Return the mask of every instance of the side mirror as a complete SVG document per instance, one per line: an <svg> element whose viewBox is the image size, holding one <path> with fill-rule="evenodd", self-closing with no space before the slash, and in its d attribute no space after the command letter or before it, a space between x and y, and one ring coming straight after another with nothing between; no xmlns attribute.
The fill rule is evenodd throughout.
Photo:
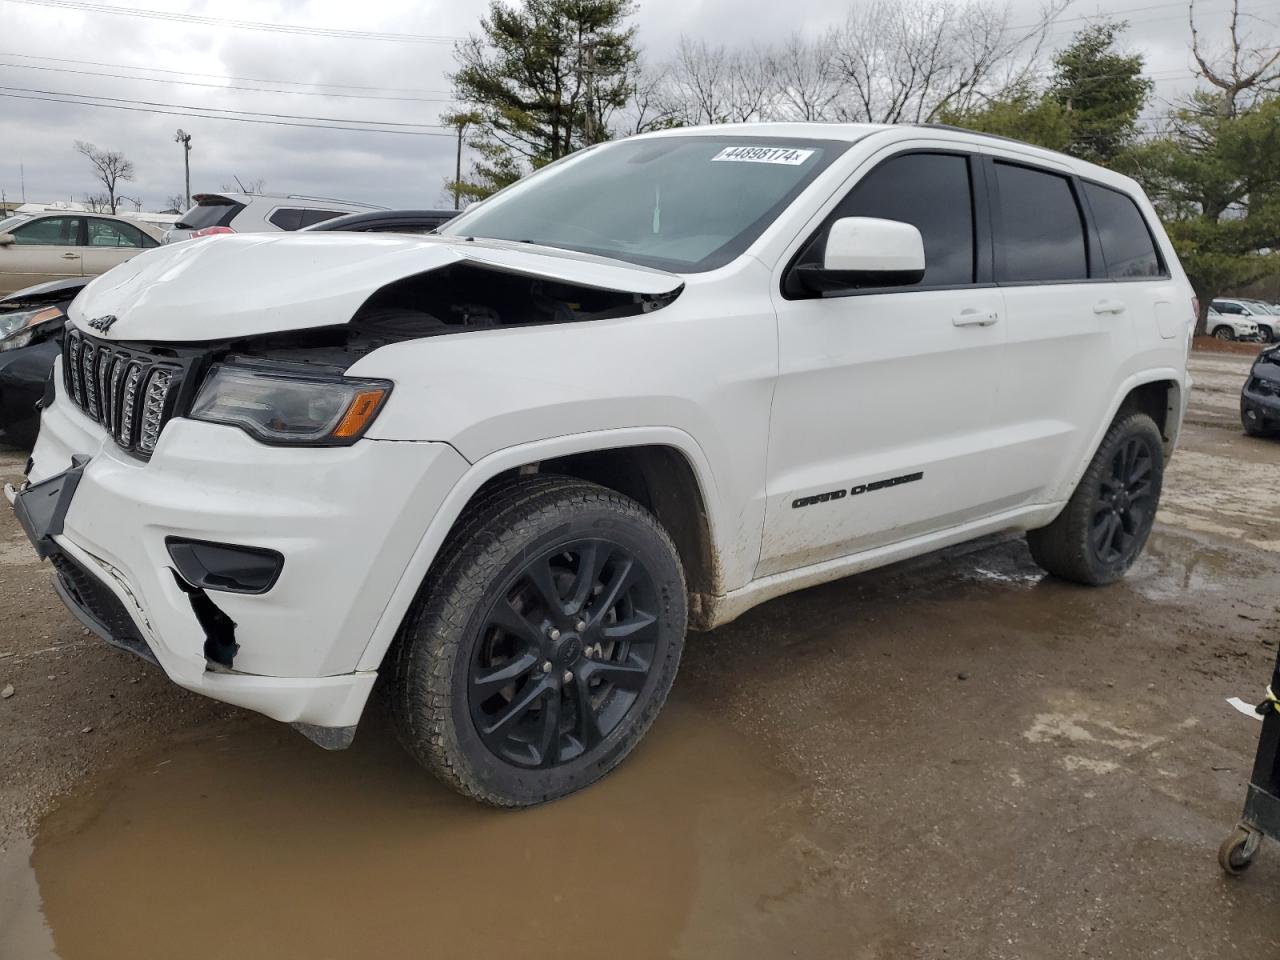
<svg viewBox="0 0 1280 960"><path fill-rule="evenodd" d="M874 218L850 217L834 221L828 231L823 263L797 266L792 273L800 287L812 294L867 287L898 286L918 283L924 276L926 266L922 236L916 226L897 221Z"/></svg>
<svg viewBox="0 0 1280 960"><path fill-rule="evenodd" d="M12 233L0 233L0 246L4 246L13 245L16 241L16 239Z"/></svg>

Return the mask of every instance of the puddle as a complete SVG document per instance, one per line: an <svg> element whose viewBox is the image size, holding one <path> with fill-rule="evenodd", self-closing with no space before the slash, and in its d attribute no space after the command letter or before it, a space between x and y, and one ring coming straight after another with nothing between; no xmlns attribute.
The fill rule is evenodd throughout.
<svg viewBox="0 0 1280 960"><path fill-rule="evenodd" d="M254 721L225 736L178 745L73 797L43 820L32 859L45 917L62 960L162 957L348 958L358 956L681 957L874 956L875 920L816 864L811 829L790 777L762 763L751 742L687 704L672 702L637 753L612 776L582 794L539 809L499 812L457 798L415 767L396 747L382 724L366 730L348 753L323 753L290 731ZM0 956L28 957L0 929Z"/></svg>
<svg viewBox="0 0 1280 960"><path fill-rule="evenodd" d="M25 837L10 844L0 855L0 957L16 960L51 960L56 957L52 935L40 911L40 897L35 875L30 864L31 844Z"/></svg>

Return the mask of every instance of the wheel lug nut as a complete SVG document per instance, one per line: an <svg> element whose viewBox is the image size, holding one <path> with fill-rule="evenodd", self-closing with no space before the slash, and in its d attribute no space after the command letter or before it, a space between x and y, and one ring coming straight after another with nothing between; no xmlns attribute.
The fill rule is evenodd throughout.
<svg viewBox="0 0 1280 960"><path fill-rule="evenodd" d="M549 661L545 661L542 665L542 671L544 674L550 672L552 668L552 663Z"/></svg>
<svg viewBox="0 0 1280 960"><path fill-rule="evenodd" d="M562 679L565 684L572 682L573 678L572 672L568 670L564 671Z"/></svg>
<svg viewBox="0 0 1280 960"><path fill-rule="evenodd" d="M578 620L575 625L575 629L580 633L587 629L587 624L585 620Z"/></svg>
<svg viewBox="0 0 1280 960"><path fill-rule="evenodd" d="M560 637L561 633L559 629L552 627L548 633L549 638L553 641L557 641Z"/></svg>

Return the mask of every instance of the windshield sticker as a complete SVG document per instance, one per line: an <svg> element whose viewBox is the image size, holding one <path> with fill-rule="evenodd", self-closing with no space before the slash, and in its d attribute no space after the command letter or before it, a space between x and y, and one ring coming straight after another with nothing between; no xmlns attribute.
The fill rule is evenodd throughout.
<svg viewBox="0 0 1280 960"><path fill-rule="evenodd" d="M781 147L740 146L726 148L710 159L714 161L751 162L790 165L802 165L815 151L811 149L800 149Z"/></svg>

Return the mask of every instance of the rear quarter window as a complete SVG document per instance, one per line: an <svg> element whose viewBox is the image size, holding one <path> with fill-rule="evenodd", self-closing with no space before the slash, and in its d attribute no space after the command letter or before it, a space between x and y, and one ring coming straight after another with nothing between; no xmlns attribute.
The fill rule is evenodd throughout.
<svg viewBox="0 0 1280 960"><path fill-rule="evenodd" d="M1121 192L1085 181L1083 187L1098 232L1108 279L1128 279L1164 276L1164 269L1145 219L1133 199Z"/></svg>
<svg viewBox="0 0 1280 960"><path fill-rule="evenodd" d="M304 210L297 208L278 208L272 212L267 221L284 231L297 231L303 224L302 217Z"/></svg>

